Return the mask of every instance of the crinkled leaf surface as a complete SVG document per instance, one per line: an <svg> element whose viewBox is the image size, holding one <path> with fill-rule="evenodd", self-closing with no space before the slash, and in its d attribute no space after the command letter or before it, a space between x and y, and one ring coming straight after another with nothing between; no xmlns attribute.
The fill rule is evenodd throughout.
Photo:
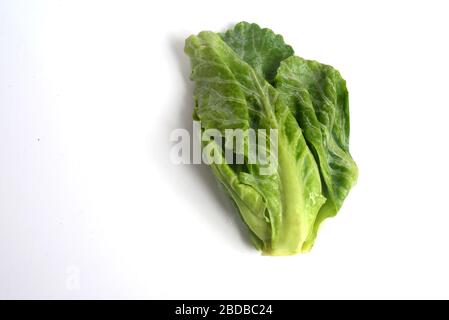
<svg viewBox="0 0 449 320"><path fill-rule="evenodd" d="M291 46L285 44L282 36L274 33L271 29L261 28L256 24L252 24L245 22L240 22L233 28L229 30L222 35L223 39L235 52L239 57L253 67L256 73L263 78L272 83L277 72L280 62L288 57L293 55L294 52Z"/></svg>

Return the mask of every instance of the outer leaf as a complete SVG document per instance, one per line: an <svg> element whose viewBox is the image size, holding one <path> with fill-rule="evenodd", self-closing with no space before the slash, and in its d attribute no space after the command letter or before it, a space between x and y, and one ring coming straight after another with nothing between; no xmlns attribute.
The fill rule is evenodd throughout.
<svg viewBox="0 0 449 320"><path fill-rule="evenodd" d="M192 64L192 79L196 84L194 93L196 103L195 114L202 123L203 128L215 128L222 130L229 128L279 128L279 154L277 171L271 175L261 175L257 165L249 165L239 166L223 164L213 164L212 168L216 176L223 184L236 203L245 222L256 239L254 244L266 254L278 255L293 254L301 251L304 243L313 230L312 226L319 209L325 200L321 194L321 185L318 168L297 123L288 107L284 98L279 98L277 91L231 49L217 34L210 32L203 32L196 36L187 38L185 51L190 56ZM264 205L260 205L259 196L263 199ZM265 208L263 219L260 211ZM269 237L266 236L268 227L270 230Z"/></svg>
<svg viewBox="0 0 449 320"><path fill-rule="evenodd" d="M304 249L309 250L312 246L321 222L329 217L335 216L358 177L358 169L349 152L349 115L348 94L345 82L338 71L330 66L293 56L282 62L275 80L276 88L288 97L290 106L298 122L303 129L307 141L319 165L324 187L324 194L328 200L321 209L314 226L314 231L306 243Z"/></svg>

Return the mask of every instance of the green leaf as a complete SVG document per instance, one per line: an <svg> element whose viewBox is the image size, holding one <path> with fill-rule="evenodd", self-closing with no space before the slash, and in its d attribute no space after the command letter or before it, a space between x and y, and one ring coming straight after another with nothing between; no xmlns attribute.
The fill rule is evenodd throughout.
<svg viewBox="0 0 449 320"><path fill-rule="evenodd" d="M191 59L192 69L191 79L195 82L194 98L195 102L194 118L201 120L203 130L215 128L224 133L225 129L231 128L248 129L278 129L278 151L277 164L272 174L262 174L263 165L255 164L233 165L225 163L211 165L213 172L226 189L238 207L240 214L250 230L255 244L266 255L286 255L301 252L306 240L312 233L315 219L325 199L322 195L321 182L318 167L299 126L287 104L288 100L282 97L263 77L269 68L263 67L255 70L216 34L211 32L202 32L198 35L187 38L185 50ZM249 157L248 150L245 150L245 160ZM274 150L269 148L269 154L274 154ZM267 134L267 141L273 135ZM224 152L218 148L216 152Z"/></svg>
<svg viewBox="0 0 449 320"><path fill-rule="evenodd" d="M352 187L356 182L358 174L358 169L349 152L349 114L348 93L345 80L341 76L339 72L330 66L319 63L315 61L306 60L296 56L292 56L282 62L275 80L277 90L285 95L289 101L289 105L304 133L307 142L314 155L319 166L323 184L324 195L328 199L321 209L315 223L314 230L304 246L304 250L310 250L315 240L320 225L325 219L336 215Z"/></svg>
<svg viewBox="0 0 449 320"><path fill-rule="evenodd" d="M292 47L284 43L283 37L274 33L271 29L261 28L256 24L251 24L247 22L239 22L234 28L227 31L222 35L223 40L229 45L240 58L252 66L258 75L272 83L276 74L278 68L281 61L294 54Z"/></svg>

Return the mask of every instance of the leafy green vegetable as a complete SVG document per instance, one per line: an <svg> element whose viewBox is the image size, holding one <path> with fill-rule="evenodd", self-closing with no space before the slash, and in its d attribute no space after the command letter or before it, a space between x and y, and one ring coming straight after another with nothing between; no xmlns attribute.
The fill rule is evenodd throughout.
<svg viewBox="0 0 449 320"><path fill-rule="evenodd" d="M243 22L223 34L204 31L186 40L185 52L189 55L192 67L191 79L195 82L194 97L194 119L200 121L203 132L214 129L225 136L227 129L265 129L266 135L258 137L268 155L276 155L274 170L267 170L267 163L251 163L250 138L245 134L242 150L227 141L223 144L215 140L203 144L206 151L205 156L214 173L235 203L243 220L248 227L253 243L264 255L288 255L308 251L313 244L319 226L325 218L335 215L357 177L357 168L348 151L349 129L348 98L345 83L337 71L330 67L293 56L293 49L285 44L282 37L256 25ZM245 159L242 164L230 163L225 155L229 148L236 158L239 154ZM272 140L276 142L275 148L270 144Z"/></svg>

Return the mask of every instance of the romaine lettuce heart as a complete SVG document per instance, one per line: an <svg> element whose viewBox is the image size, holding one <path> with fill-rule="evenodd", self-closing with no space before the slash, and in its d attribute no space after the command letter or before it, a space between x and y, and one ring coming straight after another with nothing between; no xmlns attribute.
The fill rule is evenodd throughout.
<svg viewBox="0 0 449 320"><path fill-rule="evenodd" d="M229 147L228 141L222 146L215 141L213 158L218 161L209 163L213 172L237 206L240 215L247 226L254 245L265 255L289 255L309 251L314 242L319 225L327 217L335 215L357 177L357 168L349 153L349 116L346 84L337 71L330 67L293 56L293 49L284 43L283 38L268 29L261 29L258 25L241 22L232 29L222 34L204 31L186 40L185 51L190 58L192 67L191 79L195 82L194 97L194 119L200 121L202 130L216 129L224 135L227 129L262 130L269 132L262 140L268 154L276 156L276 166L267 175L263 164L251 163L250 140L245 137L243 150L238 150L231 142L232 153L243 152L244 164L229 163L225 156L225 149ZM276 137L276 148L271 147L272 138Z"/></svg>

